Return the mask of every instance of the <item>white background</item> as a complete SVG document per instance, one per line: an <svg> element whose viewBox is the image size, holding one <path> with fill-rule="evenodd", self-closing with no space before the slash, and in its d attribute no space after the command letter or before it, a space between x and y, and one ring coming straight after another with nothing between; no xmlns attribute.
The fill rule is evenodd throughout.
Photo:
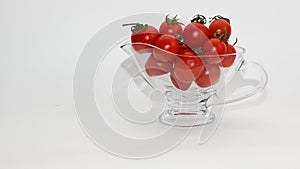
<svg viewBox="0 0 300 169"><path fill-rule="evenodd" d="M300 124L299 97L300 91L299 70L299 34L300 26L297 1L288 0L284 1L235 1L231 0L223 1L161 1L156 0L148 1L121 1L113 0L105 1L37 0L0 0L0 161L0 168L11 169L21 169L98 168L124 168L139 169L168 168L179 169L191 167L220 169L225 168L263 169L300 168L300 138L299 134ZM121 17L144 12L173 13L187 19L199 12L208 15L221 14L231 17L234 32L240 39L239 44L247 49L248 60L253 60L262 64L269 73L269 83L265 92L259 97L254 98L243 104L227 106L222 123L213 137L205 145L197 145L196 135L191 135L179 146L163 156L145 160L131 160L115 157L103 151L94 145L85 135L77 122L72 97L72 80L76 62L84 45L96 32L107 24Z"/></svg>

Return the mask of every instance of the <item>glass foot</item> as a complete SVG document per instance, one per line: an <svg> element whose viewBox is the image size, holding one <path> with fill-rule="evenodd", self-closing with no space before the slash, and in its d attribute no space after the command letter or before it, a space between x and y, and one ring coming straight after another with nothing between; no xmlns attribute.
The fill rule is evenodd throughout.
<svg viewBox="0 0 300 169"><path fill-rule="evenodd" d="M198 113L200 112L194 113L175 112L171 110L165 110L160 116L160 118L159 118L162 123L173 126L184 127L189 127L206 125L214 121L215 117L216 116L212 113Z"/></svg>

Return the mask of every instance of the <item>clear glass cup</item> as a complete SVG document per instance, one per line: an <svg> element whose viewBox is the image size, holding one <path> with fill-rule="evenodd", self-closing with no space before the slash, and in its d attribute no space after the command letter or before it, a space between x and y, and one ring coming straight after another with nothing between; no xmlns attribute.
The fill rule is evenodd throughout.
<svg viewBox="0 0 300 169"><path fill-rule="evenodd" d="M199 86L194 80L189 87L185 87L183 83L179 86L176 82L180 83L182 82L172 79L174 73L169 72L158 76L149 76L145 67L145 66L153 50L163 53L167 55L177 57L178 55L161 49L151 45L142 43L135 43L125 42L121 47L134 61L136 67L139 71L139 74L153 89L162 91L164 93L166 100L166 106L160 116L160 121L166 124L174 126L184 126L184 127L205 125L214 121L215 117L211 107L231 103L245 99L258 93L263 89L264 89L267 83L267 73L260 65L254 62L249 62L244 59L245 49L241 47L235 47L236 53L224 55L200 55L204 69L208 69L213 65L206 61L218 58L235 57L234 62L229 68L225 68L221 67L218 75L208 73L206 77L213 85L207 85L203 87ZM226 96L224 91L231 80L236 74L237 72L248 71L255 70L259 81L253 89L245 91L237 96ZM133 46L137 46L138 45L147 46L152 49L150 52L137 52ZM188 68L185 73L187 74L191 73ZM185 56L188 57L198 57L200 56Z"/></svg>

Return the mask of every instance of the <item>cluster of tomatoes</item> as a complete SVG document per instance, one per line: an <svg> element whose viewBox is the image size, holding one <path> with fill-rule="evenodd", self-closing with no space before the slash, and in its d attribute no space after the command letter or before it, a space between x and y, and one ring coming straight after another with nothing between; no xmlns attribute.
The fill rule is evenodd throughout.
<svg viewBox="0 0 300 169"><path fill-rule="evenodd" d="M133 44L133 48L140 53L149 53L151 54L146 63L145 66L146 71L149 76L157 76L170 73L170 79L175 87L181 90L187 90L194 81L199 87L206 88L218 82L220 78L220 67L230 67L233 63L236 56L236 52L234 47L227 42L231 34L230 20L219 15L213 17L208 28L206 25L206 18L202 15L195 15L189 24L185 26L178 21L177 17L169 18L167 14L165 21L160 26L159 30L150 25L137 23L131 24L124 24L123 26L131 25L131 32L132 30L131 40Z"/></svg>

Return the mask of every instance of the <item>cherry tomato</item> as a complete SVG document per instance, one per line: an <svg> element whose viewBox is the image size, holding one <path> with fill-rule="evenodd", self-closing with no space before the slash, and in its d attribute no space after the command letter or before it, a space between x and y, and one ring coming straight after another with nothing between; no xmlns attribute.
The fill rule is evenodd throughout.
<svg viewBox="0 0 300 169"><path fill-rule="evenodd" d="M229 54L229 55L224 57L224 58L220 64L220 66L225 67L229 67L234 63L236 56L236 51L234 47L232 45L228 44L226 45L227 47L227 54Z"/></svg>
<svg viewBox="0 0 300 169"><path fill-rule="evenodd" d="M191 49L187 46L184 44L182 45L180 45L180 49L179 53L182 54L187 51L193 52L192 49Z"/></svg>
<svg viewBox="0 0 300 169"><path fill-rule="evenodd" d="M171 71L170 76L171 81L176 88L184 91L186 90L191 86L192 82L188 83L183 83L181 82L177 79L176 78L173 72L174 71Z"/></svg>
<svg viewBox="0 0 300 169"><path fill-rule="evenodd" d="M205 56L203 57L204 61L209 64L217 64L221 62L224 56L227 52L227 48L225 43L219 39L215 38L213 38L208 41L202 46L202 51Z"/></svg>
<svg viewBox="0 0 300 169"><path fill-rule="evenodd" d="M231 28L229 19L223 17L219 15L214 17L215 20L211 22L211 24L209 26L210 38L217 37L221 37L219 36L227 34L225 38L224 36L224 41L227 41L229 38L231 34Z"/></svg>
<svg viewBox="0 0 300 169"><path fill-rule="evenodd" d="M179 52L180 48L179 42L176 38L175 36L171 35L161 35L154 44L154 45L159 48L154 48L153 51L154 56L158 61L165 62L170 62L174 60L176 56Z"/></svg>
<svg viewBox="0 0 300 169"><path fill-rule="evenodd" d="M144 43L148 44L153 45L156 40L160 37L160 35L157 29L154 27L150 25L137 23L132 23L134 24L125 24L122 26L128 26L132 25L131 30L132 31L131 40L132 43ZM153 51L151 46L138 44L133 44L133 48L138 52L141 53L145 53Z"/></svg>
<svg viewBox="0 0 300 169"><path fill-rule="evenodd" d="M209 35L209 31L207 27L204 25L206 22L206 20L204 16L200 15L196 15L192 21L192 23L188 24L185 28L183 32L183 38L186 45L191 48L196 48L201 47L201 46L204 42L208 40Z"/></svg>
<svg viewBox="0 0 300 169"><path fill-rule="evenodd" d="M204 88L209 87L215 84L219 81L220 77L221 74L220 69L218 65L206 65L203 72L195 81L198 86Z"/></svg>
<svg viewBox="0 0 300 169"><path fill-rule="evenodd" d="M162 34L176 35L174 34L182 35L182 28L181 24L183 23L178 22L177 15L171 19L167 17L169 16L167 15L165 21L160 25L159 32Z"/></svg>
<svg viewBox="0 0 300 169"><path fill-rule="evenodd" d="M145 64L145 67L146 71L149 76L156 76L165 74L169 72L170 72L170 71L172 67L172 63L166 62L160 62L155 59L152 53Z"/></svg>
<svg viewBox="0 0 300 169"><path fill-rule="evenodd" d="M186 51L179 55L177 59L175 61L173 67L173 73L177 80L183 83L190 83L199 77L199 75L203 72L204 68L203 63L200 57L195 54L194 52L187 50Z"/></svg>

